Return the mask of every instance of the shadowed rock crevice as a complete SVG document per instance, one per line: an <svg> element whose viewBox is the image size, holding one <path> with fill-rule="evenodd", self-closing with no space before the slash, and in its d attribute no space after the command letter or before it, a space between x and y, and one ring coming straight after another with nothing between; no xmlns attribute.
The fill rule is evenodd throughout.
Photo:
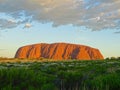
<svg viewBox="0 0 120 90"><path fill-rule="evenodd" d="M68 45L65 45L64 51L62 55L62 58L65 59L64 57L65 57L66 52Z"/></svg>
<svg viewBox="0 0 120 90"><path fill-rule="evenodd" d="M32 45L24 46L18 49L18 51L16 53L15 58L35 58L35 59L43 57L43 58L52 59L58 60L71 59L87 60L93 60L104 59L102 55L99 50L88 46L75 44L63 43L55 43L51 44L41 43L40 44L36 44Z"/></svg>
<svg viewBox="0 0 120 90"><path fill-rule="evenodd" d="M71 55L71 59L77 59L78 53L79 55L80 50L81 49L77 48L75 49L74 49Z"/></svg>

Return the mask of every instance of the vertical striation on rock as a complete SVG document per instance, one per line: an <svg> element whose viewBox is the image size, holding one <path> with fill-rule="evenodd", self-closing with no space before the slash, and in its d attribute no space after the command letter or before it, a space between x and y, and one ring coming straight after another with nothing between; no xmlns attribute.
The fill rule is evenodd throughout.
<svg viewBox="0 0 120 90"><path fill-rule="evenodd" d="M15 58L35 58L35 59L43 57L44 58L50 59L61 60L73 59L86 60L97 60L101 59L100 60L104 59L102 55L99 50L88 46L80 45L76 44L62 43L55 43L51 44L41 43L40 44L36 44L32 45L24 46L18 49L16 53Z"/></svg>

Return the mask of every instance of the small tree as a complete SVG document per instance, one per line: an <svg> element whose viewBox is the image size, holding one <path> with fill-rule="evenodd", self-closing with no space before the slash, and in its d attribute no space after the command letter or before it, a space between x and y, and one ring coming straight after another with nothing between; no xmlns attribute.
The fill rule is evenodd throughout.
<svg viewBox="0 0 120 90"><path fill-rule="evenodd" d="M110 60L109 56L108 58L107 56L106 60Z"/></svg>
<svg viewBox="0 0 120 90"><path fill-rule="evenodd" d="M110 59L112 60L116 60L116 57L111 57Z"/></svg>
<svg viewBox="0 0 120 90"><path fill-rule="evenodd" d="M117 57L117 60L120 60L120 57Z"/></svg>

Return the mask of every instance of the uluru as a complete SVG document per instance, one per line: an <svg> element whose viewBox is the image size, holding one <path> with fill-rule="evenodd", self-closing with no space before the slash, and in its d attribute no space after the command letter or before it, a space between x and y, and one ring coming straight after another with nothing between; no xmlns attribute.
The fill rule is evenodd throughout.
<svg viewBox="0 0 120 90"><path fill-rule="evenodd" d="M50 44L44 43L38 43L40 44L36 44L24 46L19 48L16 53L15 58L22 58L22 59L26 58L30 58L34 59L43 58L57 60L67 60L71 59L84 60L100 60L104 59L103 55L101 53L98 49L83 45L76 44L64 43L54 43Z"/></svg>

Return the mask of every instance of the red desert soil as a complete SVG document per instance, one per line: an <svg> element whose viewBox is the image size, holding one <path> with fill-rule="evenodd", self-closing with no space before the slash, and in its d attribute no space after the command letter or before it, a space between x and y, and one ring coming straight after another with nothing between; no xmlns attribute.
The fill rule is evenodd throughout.
<svg viewBox="0 0 120 90"><path fill-rule="evenodd" d="M40 58L44 58L58 60L74 59L85 60L96 60L100 59L100 60L104 59L101 53L98 49L83 45L74 44L64 43L55 43L51 44L41 43L39 44L37 44L24 46L18 49L18 51L16 53L15 58L33 58L35 59Z"/></svg>

